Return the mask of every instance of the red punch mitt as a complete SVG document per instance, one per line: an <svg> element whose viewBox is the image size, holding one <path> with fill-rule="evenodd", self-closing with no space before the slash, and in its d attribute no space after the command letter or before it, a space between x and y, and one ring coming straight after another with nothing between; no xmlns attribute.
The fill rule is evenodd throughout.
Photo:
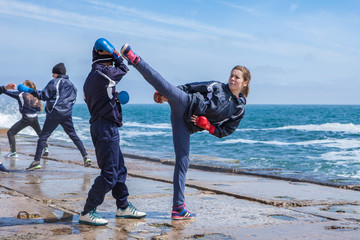
<svg viewBox="0 0 360 240"><path fill-rule="evenodd" d="M200 117L196 118L196 124L197 126L206 130L209 131L210 134L214 134L215 129L214 125L211 124L206 117L202 116L198 116Z"/></svg>
<svg viewBox="0 0 360 240"><path fill-rule="evenodd" d="M159 104L164 103L163 98L163 97L157 90L154 94L153 98L156 103L161 103Z"/></svg>

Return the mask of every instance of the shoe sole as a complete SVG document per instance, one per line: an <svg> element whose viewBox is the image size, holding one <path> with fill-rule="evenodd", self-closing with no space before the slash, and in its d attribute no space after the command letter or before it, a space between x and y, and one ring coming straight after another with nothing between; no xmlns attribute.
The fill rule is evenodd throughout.
<svg viewBox="0 0 360 240"><path fill-rule="evenodd" d="M121 55L125 58L127 59L125 60L128 60L126 56L123 55L125 51L128 47L129 45L129 43L126 43L121 49Z"/></svg>
<svg viewBox="0 0 360 240"><path fill-rule="evenodd" d="M42 156L48 156L49 154L49 152L44 152Z"/></svg>
<svg viewBox="0 0 360 240"><path fill-rule="evenodd" d="M31 171L39 169L41 169L41 166L35 166L37 167L27 168L26 167L26 171Z"/></svg>
<svg viewBox="0 0 360 240"><path fill-rule="evenodd" d="M116 218L125 218L140 219L146 217L146 215L142 216L138 216L126 215L116 215Z"/></svg>
<svg viewBox="0 0 360 240"><path fill-rule="evenodd" d="M79 223L82 224L90 225L97 226L104 226L108 224L108 222L106 223L102 223L104 224L98 223L99 224L95 223L84 221L79 220Z"/></svg>
<svg viewBox="0 0 360 240"><path fill-rule="evenodd" d="M172 220L187 220L196 219L196 217L172 217Z"/></svg>

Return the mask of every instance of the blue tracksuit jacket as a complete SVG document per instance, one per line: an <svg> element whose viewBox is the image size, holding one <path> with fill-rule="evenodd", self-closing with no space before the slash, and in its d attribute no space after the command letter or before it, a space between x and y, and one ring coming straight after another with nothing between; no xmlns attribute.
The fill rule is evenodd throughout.
<svg viewBox="0 0 360 240"><path fill-rule="evenodd" d="M235 96L230 90L227 84L216 81L211 81L207 82L196 82L178 86L180 89L188 93L190 97L190 102L187 114L184 116L187 127L191 133L204 130L192 123L190 118L194 114L198 116L205 116L214 125L215 129L214 136L221 138L227 136L233 133L237 128L245 114L246 99L241 93L239 97Z"/></svg>
<svg viewBox="0 0 360 240"><path fill-rule="evenodd" d="M74 85L70 81L68 75L59 75L58 78L52 79L42 91L34 90L31 94L41 100L46 101L46 105L45 109L48 118L60 118L72 116L72 108L76 100L77 90Z"/></svg>
<svg viewBox="0 0 360 240"><path fill-rule="evenodd" d="M92 69L87 78L84 85L84 99L87 104L91 117L89 122L92 123L98 119L106 119L110 121L115 122L119 127L122 126L122 115L120 103L116 101L117 97L116 95L115 86L129 70L127 66L122 63L122 58L115 61L115 67L112 66L108 67L102 64L98 63L92 63Z"/></svg>

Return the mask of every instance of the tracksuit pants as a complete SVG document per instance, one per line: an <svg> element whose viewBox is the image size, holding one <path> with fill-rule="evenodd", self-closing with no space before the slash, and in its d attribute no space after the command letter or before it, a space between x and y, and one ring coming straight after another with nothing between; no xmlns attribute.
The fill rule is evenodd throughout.
<svg viewBox="0 0 360 240"><path fill-rule="evenodd" d="M7 134L11 151L12 152L16 152L16 143L15 138L16 134L25 128L29 126L33 128L39 137L41 133L41 129L39 124L38 117L30 118L25 115L23 115L21 120L20 120L13 125L8 131ZM47 147L47 144L44 145Z"/></svg>
<svg viewBox="0 0 360 240"><path fill-rule="evenodd" d="M129 205L127 198L129 195L128 190L126 185L127 169L125 166L124 159L119 145L120 139L117 123L103 119L99 119L91 124L90 128L92 139L95 149L98 166L101 170L100 175L95 180L88 194L88 197L85 204L83 213L86 214L104 202L105 195L111 190L112 191L112 195L116 200L116 204L118 208L125 208Z"/></svg>
<svg viewBox="0 0 360 240"><path fill-rule="evenodd" d="M185 199L184 195L185 187L186 175L189 165L190 138L190 134L185 124L184 117L190 103L189 96L188 94L170 83L166 80L156 71L151 67L141 58L137 65L134 66L146 80L148 82L161 94L166 97L171 108L171 120L173 137L173 141L176 159L173 180L174 193L173 198L173 206L179 206L185 203Z"/></svg>
<svg viewBox="0 0 360 240"><path fill-rule="evenodd" d="M69 117L57 118L50 118L46 117L41 133L38 140L37 147L34 159L36 161L40 161L41 156L47 140L55 129L60 125L62 126L65 132L70 138L74 143L80 151L83 157L87 156L87 153L82 142L76 133L74 127L71 116L67 116Z"/></svg>

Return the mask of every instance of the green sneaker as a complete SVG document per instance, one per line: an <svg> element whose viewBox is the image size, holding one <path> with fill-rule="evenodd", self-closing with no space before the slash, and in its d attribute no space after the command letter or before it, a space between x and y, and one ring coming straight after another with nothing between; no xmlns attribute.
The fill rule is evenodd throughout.
<svg viewBox="0 0 360 240"><path fill-rule="evenodd" d="M7 154L6 153L5 158L9 158L16 159L18 158L18 156L17 152L11 152Z"/></svg>
<svg viewBox="0 0 360 240"><path fill-rule="evenodd" d="M91 159L87 156L85 156L83 160L84 160L84 167L90 167L91 165Z"/></svg>
<svg viewBox="0 0 360 240"><path fill-rule="evenodd" d="M48 156L50 152L49 151L48 147L45 147L43 150L43 152L42 156L46 156L44 157Z"/></svg>
<svg viewBox="0 0 360 240"><path fill-rule="evenodd" d="M26 168L26 171L32 171L37 169L41 169L41 166L40 161L35 161L35 160L28 166L30 167Z"/></svg>

